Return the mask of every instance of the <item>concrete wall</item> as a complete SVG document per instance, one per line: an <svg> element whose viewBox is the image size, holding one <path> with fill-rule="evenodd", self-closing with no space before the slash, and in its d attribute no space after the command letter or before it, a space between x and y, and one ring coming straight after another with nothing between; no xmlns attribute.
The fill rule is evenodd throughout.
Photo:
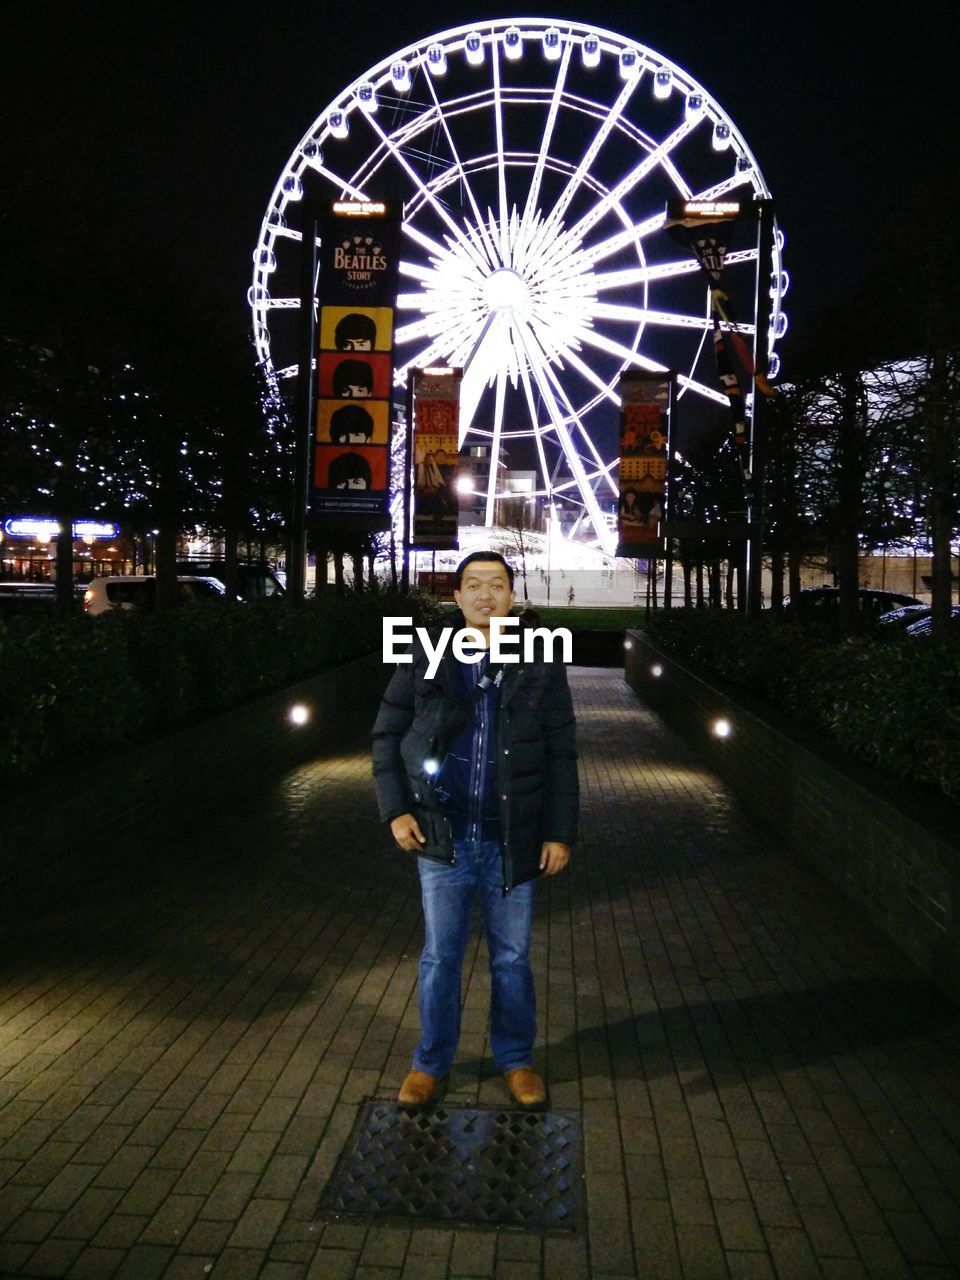
<svg viewBox="0 0 960 1280"><path fill-rule="evenodd" d="M945 799L848 760L830 743L756 699L691 672L657 651L639 631L627 633L632 646L626 653L626 679L638 696L691 744L738 794L745 804L857 904L899 949L960 1002L960 840L957 808ZM726 740L714 736L710 727L718 717L727 717L734 731Z"/></svg>
<svg viewBox="0 0 960 1280"><path fill-rule="evenodd" d="M215 716L139 744L52 772L45 780L4 801L0 813L0 921L69 890L70 886L110 870L128 849L167 842L270 777L314 757L333 753L368 734L389 672L377 653L338 667ZM308 725L292 728L286 711L298 701L312 710Z"/></svg>

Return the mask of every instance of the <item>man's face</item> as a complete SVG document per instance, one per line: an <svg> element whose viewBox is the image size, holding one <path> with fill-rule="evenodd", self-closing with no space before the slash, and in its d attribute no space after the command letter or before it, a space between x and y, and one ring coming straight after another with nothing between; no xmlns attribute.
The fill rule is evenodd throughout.
<svg viewBox="0 0 960 1280"><path fill-rule="evenodd" d="M460 588L454 591L454 599L464 616L467 625L488 633L491 617L507 617L515 597L510 585L506 568L497 561L476 560L470 563L463 572Z"/></svg>
<svg viewBox="0 0 960 1280"><path fill-rule="evenodd" d="M341 348L343 351L367 352L372 350L372 341L368 338L353 337L345 339Z"/></svg>
<svg viewBox="0 0 960 1280"><path fill-rule="evenodd" d="M359 444L368 444L371 440L367 433L360 431L347 432L348 433L338 441L338 443Z"/></svg>
<svg viewBox="0 0 960 1280"><path fill-rule="evenodd" d="M336 487L340 489L357 490L364 490L368 487L364 478L354 476L343 481Z"/></svg>
<svg viewBox="0 0 960 1280"><path fill-rule="evenodd" d="M341 389L340 393L342 398L369 398L371 391L369 387L359 384L349 384Z"/></svg>

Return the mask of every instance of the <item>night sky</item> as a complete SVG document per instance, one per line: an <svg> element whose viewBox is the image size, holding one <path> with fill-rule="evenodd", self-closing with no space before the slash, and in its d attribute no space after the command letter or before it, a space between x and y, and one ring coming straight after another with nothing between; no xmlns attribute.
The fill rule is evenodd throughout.
<svg viewBox="0 0 960 1280"><path fill-rule="evenodd" d="M196 294L240 316L260 219L282 165L307 126L354 77L405 44L459 23L522 12L502 5L371 3L193 3L147 0L74 3L29 0L8 10L3 96L5 191L17 207L14 236L33 210L54 229L78 207L87 213L86 251L127 263L132 285L142 262L159 251ZM955 91L948 5L899 7L894 28L863 4L637 3L591 0L589 4L554 3L538 13L589 21L634 38L677 62L703 83L743 131L775 196L793 286L786 305L796 331L823 301L843 304L882 244L926 190L934 200L947 182L956 190Z"/></svg>

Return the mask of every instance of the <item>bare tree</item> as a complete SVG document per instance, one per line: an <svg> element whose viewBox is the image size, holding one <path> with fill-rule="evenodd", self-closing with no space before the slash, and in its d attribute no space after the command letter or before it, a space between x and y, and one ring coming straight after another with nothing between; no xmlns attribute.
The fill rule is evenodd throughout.
<svg viewBox="0 0 960 1280"><path fill-rule="evenodd" d="M523 587L523 599L529 599L527 557L540 550L541 538L535 526L536 514L531 501L521 498L504 500L496 539L501 549L518 560Z"/></svg>

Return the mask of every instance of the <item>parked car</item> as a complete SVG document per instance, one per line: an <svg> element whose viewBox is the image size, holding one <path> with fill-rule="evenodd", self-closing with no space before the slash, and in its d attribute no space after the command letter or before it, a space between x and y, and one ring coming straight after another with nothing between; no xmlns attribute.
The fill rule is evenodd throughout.
<svg viewBox="0 0 960 1280"><path fill-rule="evenodd" d="M838 614L840 602L839 588L821 587L802 590L796 597L785 597L783 603L784 611L799 617L825 620ZM900 607L923 603L915 597L905 594L870 588L861 588L858 592L860 612L873 620Z"/></svg>
<svg viewBox="0 0 960 1280"><path fill-rule="evenodd" d="M245 600L258 600L282 597L285 593L285 578L263 562L240 562L237 567L237 587L239 595ZM177 572L181 575L213 577L224 583L225 579L225 561L218 557L199 558L178 561Z"/></svg>
<svg viewBox="0 0 960 1280"><path fill-rule="evenodd" d="M95 577L88 585L84 593L84 610L91 615L98 615L116 609L150 609L156 606L156 575ZM179 602L186 604L225 600L226 594L223 584L214 577L177 576Z"/></svg>
<svg viewBox="0 0 960 1280"><path fill-rule="evenodd" d="M904 635L913 638L931 637L933 629L933 622L932 617L929 613L928 616L909 625L906 629ZM951 614L948 624L948 635L953 639L960 639L960 606L954 605L951 610Z"/></svg>
<svg viewBox="0 0 960 1280"><path fill-rule="evenodd" d="M878 625L894 633L900 633L912 624L920 621L930 616L932 606L921 604L905 605L883 614L877 619Z"/></svg>
<svg viewBox="0 0 960 1280"><path fill-rule="evenodd" d="M56 611L55 585L51 582L18 582L0 582L0 619L24 616L33 617L45 614L55 615Z"/></svg>

